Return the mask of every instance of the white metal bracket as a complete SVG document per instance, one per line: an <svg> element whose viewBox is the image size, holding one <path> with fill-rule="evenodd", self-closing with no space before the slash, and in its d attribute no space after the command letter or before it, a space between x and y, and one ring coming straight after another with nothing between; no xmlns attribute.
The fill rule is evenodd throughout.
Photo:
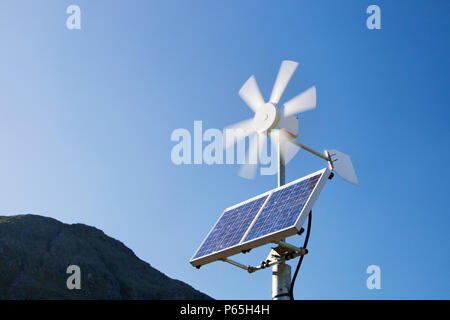
<svg viewBox="0 0 450 320"><path fill-rule="evenodd" d="M295 258L302 255L306 255L308 253L307 249L297 247L283 241L274 241L273 243L277 244L278 246L271 249L266 259L256 266L246 266L240 263L235 261L228 258L221 259L221 260L239 268L247 271L250 273L267 268L272 266Z"/></svg>

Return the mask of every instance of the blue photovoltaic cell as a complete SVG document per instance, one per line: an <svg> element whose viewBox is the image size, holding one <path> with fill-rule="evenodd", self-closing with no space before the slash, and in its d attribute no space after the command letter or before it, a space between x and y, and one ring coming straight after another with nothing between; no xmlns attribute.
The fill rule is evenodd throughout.
<svg viewBox="0 0 450 320"><path fill-rule="evenodd" d="M235 208L229 210L225 212L217 223L195 255L194 258L198 258L233 246L238 244L247 230L249 226L264 203L268 195L254 200Z"/></svg>
<svg viewBox="0 0 450 320"><path fill-rule="evenodd" d="M276 191L272 194L245 238L244 242L261 237L274 232L282 230L295 224L303 208L311 194L319 179L321 174L316 175L285 188Z"/></svg>

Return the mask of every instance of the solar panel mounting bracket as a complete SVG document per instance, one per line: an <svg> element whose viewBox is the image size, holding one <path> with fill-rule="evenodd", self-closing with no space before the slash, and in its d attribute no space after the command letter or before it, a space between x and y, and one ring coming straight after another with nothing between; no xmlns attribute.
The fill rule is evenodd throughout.
<svg viewBox="0 0 450 320"><path fill-rule="evenodd" d="M227 258L219 259L234 266L247 271L248 273L252 273L275 265L297 257L308 253L308 250L300 247L300 248L290 244L283 241L274 241L273 243L279 246L272 248L265 260L261 262L258 266L246 266L234 260Z"/></svg>
<svg viewBox="0 0 450 320"><path fill-rule="evenodd" d="M291 252L296 252L301 254L302 255L306 254L307 252L307 250L302 248L297 247L284 241L275 241L272 243L278 244L279 247L275 248L275 249L279 248L283 248L285 252L286 251Z"/></svg>

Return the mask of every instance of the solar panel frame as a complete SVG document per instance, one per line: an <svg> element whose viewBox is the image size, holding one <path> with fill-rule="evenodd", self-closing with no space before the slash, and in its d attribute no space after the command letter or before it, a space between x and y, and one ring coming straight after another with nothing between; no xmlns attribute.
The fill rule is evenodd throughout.
<svg viewBox="0 0 450 320"><path fill-rule="evenodd" d="M190 262L193 266L197 266L202 265L228 257L241 252L244 250L240 248L240 244L243 238L247 232L244 233L240 240L237 244L218 251L213 252L209 254L195 258L197 254L208 239L210 235L223 217L225 213L229 211L253 201L267 196L267 197L259 209L255 217L257 216L264 206L270 197L272 190L266 192L229 207L224 210L214 225L210 230L192 257ZM253 223L253 219L249 226Z"/></svg>
<svg viewBox="0 0 450 320"><path fill-rule="evenodd" d="M324 186L331 172L328 168L325 168L291 182L282 186L268 191L227 208L224 210L214 225L210 230L190 260L191 265L195 266L199 266L222 259L240 253L245 250L251 249L297 234ZM244 242L247 235L270 199L273 193L320 174L320 176L316 184L311 192L294 224L284 229L276 231L254 239ZM265 196L267 197L240 240L237 244L218 251L213 252L209 254L195 258L196 255L203 246L226 212Z"/></svg>

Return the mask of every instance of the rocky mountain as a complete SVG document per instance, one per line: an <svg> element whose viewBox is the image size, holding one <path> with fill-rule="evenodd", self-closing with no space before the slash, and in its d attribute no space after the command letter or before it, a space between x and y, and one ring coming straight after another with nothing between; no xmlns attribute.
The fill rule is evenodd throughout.
<svg viewBox="0 0 450 320"><path fill-rule="evenodd" d="M210 297L196 290L182 281L171 279L139 258L121 242L105 235L101 230L82 224L64 224L54 219L35 215L19 215L17 216L0 216L0 299L196 299L211 299ZM81 289L69 290L66 283L69 277L76 276L76 272L67 273L67 268L72 265L79 265Z"/></svg>

